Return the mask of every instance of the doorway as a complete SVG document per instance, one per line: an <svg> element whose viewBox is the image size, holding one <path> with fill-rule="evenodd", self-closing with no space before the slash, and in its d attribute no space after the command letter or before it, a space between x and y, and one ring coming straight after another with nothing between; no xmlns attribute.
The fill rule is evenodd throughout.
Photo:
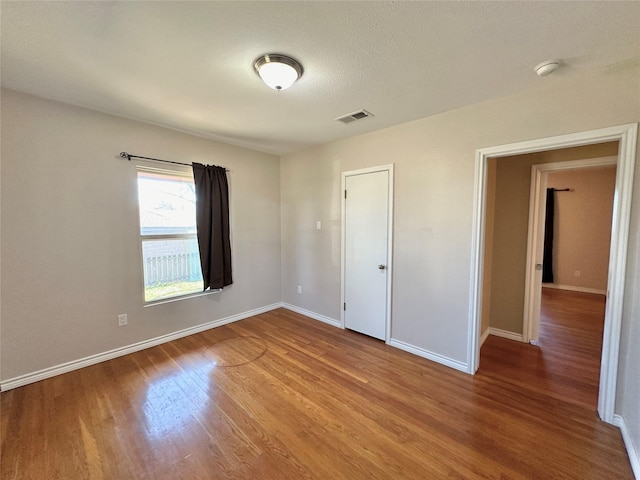
<svg viewBox="0 0 640 480"><path fill-rule="evenodd" d="M392 243L393 181L393 164L342 173L342 261L342 326L384 341L388 343L390 336L390 316L392 269L391 247Z"/></svg>
<svg viewBox="0 0 640 480"><path fill-rule="evenodd" d="M476 181L474 193L474 216L472 236L471 287L468 344L468 373L475 373L479 365L480 329L481 323L484 264L484 245L487 202L486 198L488 165L490 158L561 149L568 147L598 144L619 141L618 166L615 190L616 199L614 205L608 280L609 297L606 307L601 366L600 387L598 397L598 412L601 419L609 423L613 423L614 413L618 359L626 266L626 261L633 182L633 174L636 155L637 123L619 126L476 150Z"/></svg>
<svg viewBox="0 0 640 480"><path fill-rule="evenodd" d="M531 188L529 213L523 325L522 324L523 341L538 344L542 286L607 295L607 272L610 243L618 142L572 149L578 153L586 148L594 150L595 158L532 165ZM560 218L551 216L551 232L556 231L555 235L546 238L549 188L551 187L552 210L558 210ZM613 153L614 148L616 155L601 157L599 153ZM588 271L583 273L580 265L585 265ZM542 274L546 266L546 278ZM545 253L545 244L549 251Z"/></svg>

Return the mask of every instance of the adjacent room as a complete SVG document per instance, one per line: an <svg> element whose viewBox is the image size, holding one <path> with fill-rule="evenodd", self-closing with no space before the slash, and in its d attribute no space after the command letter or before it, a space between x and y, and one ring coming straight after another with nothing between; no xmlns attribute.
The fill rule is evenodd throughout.
<svg viewBox="0 0 640 480"><path fill-rule="evenodd" d="M1 78L0 235L0 476L4 479L482 479L640 479L640 180L637 149L640 114L640 3L636 1L516 2L352 2L0 1Z"/></svg>

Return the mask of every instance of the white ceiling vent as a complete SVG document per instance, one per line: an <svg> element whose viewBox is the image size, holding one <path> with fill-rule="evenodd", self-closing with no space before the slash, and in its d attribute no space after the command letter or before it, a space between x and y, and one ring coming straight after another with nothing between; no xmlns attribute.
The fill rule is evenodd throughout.
<svg viewBox="0 0 640 480"><path fill-rule="evenodd" d="M346 124L365 118L375 116L367 111L363 109L362 110L345 115L341 117L336 118L336 120Z"/></svg>

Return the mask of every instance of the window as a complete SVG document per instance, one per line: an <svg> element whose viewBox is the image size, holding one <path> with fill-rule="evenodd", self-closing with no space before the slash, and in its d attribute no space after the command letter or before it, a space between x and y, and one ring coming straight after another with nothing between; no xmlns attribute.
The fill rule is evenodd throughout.
<svg viewBox="0 0 640 480"><path fill-rule="evenodd" d="M143 263L144 281L144 300L149 302L203 291L203 284L199 253L196 235L195 206L195 188L192 176L184 173L151 169L140 169L138 173L138 191L140 222L140 233Z"/></svg>

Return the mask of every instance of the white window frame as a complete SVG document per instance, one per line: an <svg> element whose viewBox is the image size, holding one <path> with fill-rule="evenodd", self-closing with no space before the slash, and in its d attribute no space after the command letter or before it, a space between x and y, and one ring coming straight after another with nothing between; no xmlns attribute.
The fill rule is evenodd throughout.
<svg viewBox="0 0 640 480"><path fill-rule="evenodd" d="M137 196L138 210L138 228L140 251L140 263L142 278L142 295L145 306L154 305L205 295L212 292L204 292L197 290L151 300L146 300L146 279L144 269L144 250L143 246L145 241L178 240L197 240L197 233L154 234L150 235L143 235L140 211L140 205L139 196ZM181 177L194 181L192 171L181 170L164 169L138 165L136 168L136 186L140 177L139 173L146 173L176 177Z"/></svg>

